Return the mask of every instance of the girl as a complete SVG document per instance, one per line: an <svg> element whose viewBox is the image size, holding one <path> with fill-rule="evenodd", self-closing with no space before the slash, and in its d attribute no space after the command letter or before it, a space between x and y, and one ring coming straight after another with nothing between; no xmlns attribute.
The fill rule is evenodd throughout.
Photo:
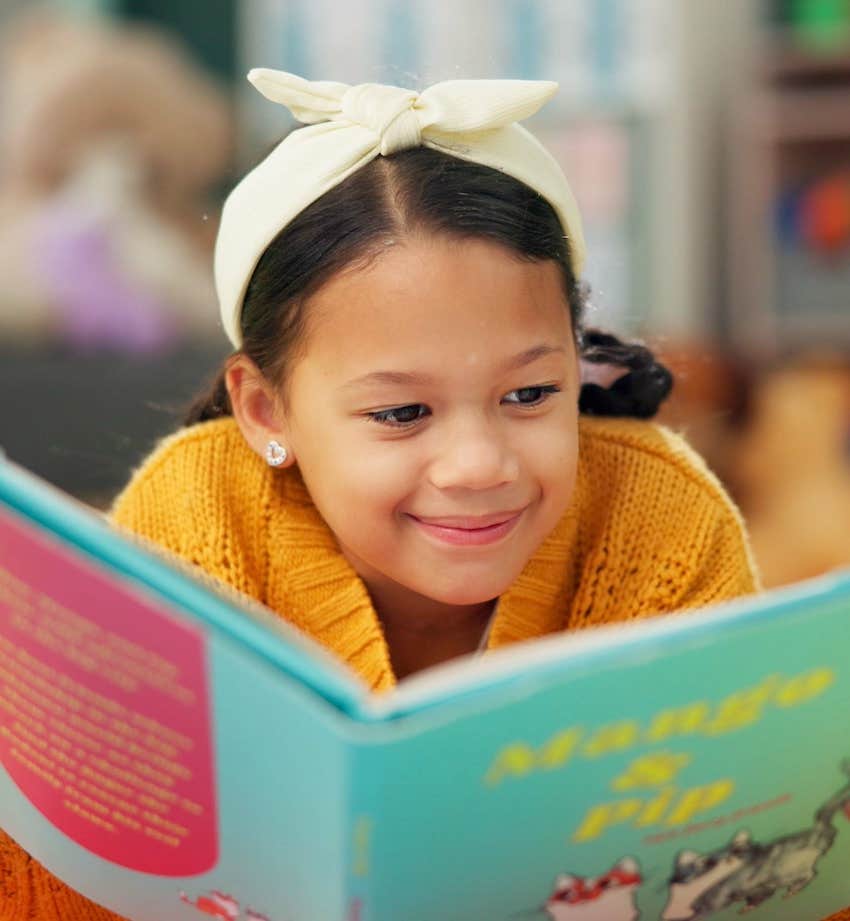
<svg viewBox="0 0 850 921"><path fill-rule="evenodd" d="M648 352L584 330L580 276L584 250L580 219L565 179L554 161L516 121L535 112L555 90L554 84L462 81L438 85L420 95L394 87L314 83L274 71L254 71L249 77L267 96L287 105L308 126L291 133L231 194L224 208L214 263L223 324L235 348L211 394L193 407L188 426L164 441L133 478L112 511L117 525L145 536L271 607L338 655L378 692L428 665L557 631L703 605L755 590L756 579L739 515L715 479L680 439L662 428L626 416L649 417L669 389L669 377ZM14 918L114 920L116 916L76 895L5 839L0 850L0 905ZM596 369L597 383L581 384L582 359Z"/></svg>

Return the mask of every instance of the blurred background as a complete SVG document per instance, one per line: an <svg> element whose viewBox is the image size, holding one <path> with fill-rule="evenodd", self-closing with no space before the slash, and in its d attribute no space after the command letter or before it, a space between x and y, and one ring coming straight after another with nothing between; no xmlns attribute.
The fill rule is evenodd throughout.
<svg viewBox="0 0 850 921"><path fill-rule="evenodd" d="M686 433L741 504L767 585L779 585L850 563L850 0L151 0L0 0L0 444L8 456L93 506L104 508L159 436L176 428L186 405L228 354L212 289L211 253L221 202L236 179L290 127L283 109L264 100L243 78L251 66L279 67L314 79L394 83L420 89L441 79L496 77L557 79L561 92L529 125L562 163L584 212L589 250L587 278L593 290L592 324L645 338L677 372L676 390L661 418Z"/></svg>

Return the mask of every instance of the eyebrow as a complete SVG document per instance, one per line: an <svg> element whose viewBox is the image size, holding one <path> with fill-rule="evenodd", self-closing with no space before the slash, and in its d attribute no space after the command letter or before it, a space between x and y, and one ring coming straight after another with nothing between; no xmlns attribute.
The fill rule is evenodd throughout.
<svg viewBox="0 0 850 921"><path fill-rule="evenodd" d="M374 384L397 385L427 385L433 383L433 379L428 375L415 372L407 372L387 370L378 370L351 380L342 385L342 390L358 386ZM505 362L503 368L504 373L520 369L542 358L552 354L565 352L564 347L541 344L524 351L512 357Z"/></svg>

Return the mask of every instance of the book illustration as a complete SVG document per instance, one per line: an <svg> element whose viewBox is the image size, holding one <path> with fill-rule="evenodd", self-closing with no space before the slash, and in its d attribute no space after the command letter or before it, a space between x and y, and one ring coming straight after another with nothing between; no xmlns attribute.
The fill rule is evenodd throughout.
<svg viewBox="0 0 850 921"><path fill-rule="evenodd" d="M222 919L222 921L272 921L265 915L257 912L250 908L246 909L244 915L240 914L240 903L232 896L221 892L216 889L208 894L203 894L194 899L190 898L184 890L180 892L180 900L197 911L210 917Z"/></svg>
<svg viewBox="0 0 850 921"><path fill-rule="evenodd" d="M624 857L607 872L597 877L581 877L570 874L562 874L557 877L554 890L545 904L545 912L552 921L635 921L640 916L635 903L635 892L643 881L637 861L630 857Z"/></svg>
<svg viewBox="0 0 850 921"><path fill-rule="evenodd" d="M699 921L740 902L742 913L756 908L783 888L785 897L796 895L816 877L816 864L831 847L837 835L833 820L840 810L850 819L850 783L847 783L816 811L813 826L766 843L754 842L746 829L738 832L729 843L704 855L687 849L677 856L669 883L669 899L662 915L663 921ZM850 777L850 761L844 761L841 768Z"/></svg>
<svg viewBox="0 0 850 921"><path fill-rule="evenodd" d="M738 832L726 846L708 854L702 854L689 850L681 851L677 856L673 873L669 882L669 899L662 916L662 921L689 921L697 916L695 904L702 894L710 891L717 884L727 879L747 863L747 857L751 844L748 832Z"/></svg>

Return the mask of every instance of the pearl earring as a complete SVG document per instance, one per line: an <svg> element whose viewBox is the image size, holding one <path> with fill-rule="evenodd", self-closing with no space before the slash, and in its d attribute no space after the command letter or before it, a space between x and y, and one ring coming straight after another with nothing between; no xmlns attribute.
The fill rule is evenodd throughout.
<svg viewBox="0 0 850 921"><path fill-rule="evenodd" d="M269 440L265 454L265 458L268 465L274 467L279 467L286 461L288 454L287 450L275 440Z"/></svg>

